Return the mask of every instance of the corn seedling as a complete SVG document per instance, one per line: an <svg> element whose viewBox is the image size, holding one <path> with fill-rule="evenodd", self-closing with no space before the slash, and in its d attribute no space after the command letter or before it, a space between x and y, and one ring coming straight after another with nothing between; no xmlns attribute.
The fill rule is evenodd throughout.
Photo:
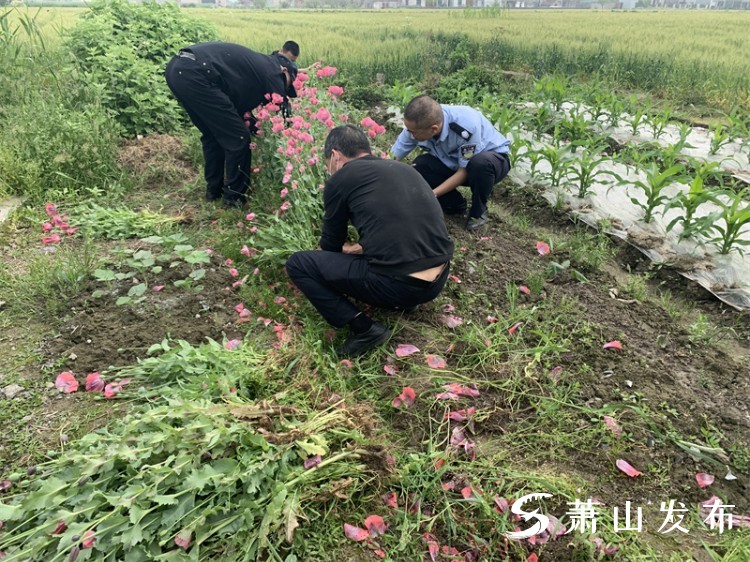
<svg viewBox="0 0 750 562"><path fill-rule="evenodd" d="M538 151L543 159L549 163L551 168L545 175L549 180L553 188L557 188L564 177L566 177L571 165L571 149L569 145L563 145L558 147L550 146L544 146Z"/></svg>
<svg viewBox="0 0 750 562"><path fill-rule="evenodd" d="M658 139L663 134L665 129L670 122L672 115L672 109L666 108L662 113L651 117L647 117L650 128L655 139Z"/></svg>
<svg viewBox="0 0 750 562"><path fill-rule="evenodd" d="M563 118L555 127L554 136L557 141L565 139L572 143L576 143L590 138L589 125L588 121L582 113L578 113L571 109L567 118Z"/></svg>
<svg viewBox="0 0 750 562"><path fill-rule="evenodd" d="M652 163L645 169L646 181L638 180L633 181L625 179L614 173L613 174L618 180L618 185L626 185L638 188L645 194L646 198L645 202L636 197L630 197L631 202L644 210L644 215L643 219L645 223L650 223L657 208L665 204L668 200L667 196L663 194L664 189L673 182L683 181L682 173L685 168L681 165L675 165L661 172L656 163Z"/></svg>
<svg viewBox="0 0 750 562"><path fill-rule="evenodd" d="M535 89L537 93L540 93L543 99L551 102L555 110L559 111L565 100L568 87L568 79L562 75L557 74L552 76L547 76L540 79L535 83Z"/></svg>
<svg viewBox="0 0 750 562"><path fill-rule="evenodd" d="M672 220L667 226L667 231L671 231L679 223L682 227L682 231L679 236L681 240L702 235L709 235L713 228L715 220L719 217L720 213L711 214L700 218L694 218L699 207L708 202L721 204L713 192L704 188L703 177L697 176L691 182L688 190L682 191L670 200L664 209L680 208L683 214Z"/></svg>
<svg viewBox="0 0 750 562"><path fill-rule="evenodd" d="M607 106L608 122L610 126L614 127L618 126L621 117L624 111L624 104L616 95L611 95Z"/></svg>
<svg viewBox="0 0 750 562"><path fill-rule="evenodd" d="M568 173L570 178L576 180L578 187L578 197L583 198L587 197L591 187L598 177L605 175L612 175L609 171L597 168L601 163L610 159L606 156L602 156L603 147L600 144L583 150L581 154L576 157L569 167Z"/></svg>
<svg viewBox="0 0 750 562"><path fill-rule="evenodd" d="M632 135L638 135L638 128L646 121L647 113L637 101L634 97L631 97L631 115L629 121L628 121Z"/></svg>
<svg viewBox="0 0 750 562"><path fill-rule="evenodd" d="M727 129L723 124L719 122L711 129L710 154L716 154L721 147L731 142L732 138Z"/></svg>
<svg viewBox="0 0 750 562"><path fill-rule="evenodd" d="M722 205L721 217L725 225L715 224L713 228L720 234L712 239L719 249L721 254L727 254L734 249L743 254L741 246L750 245L750 240L741 238L750 231L750 204L748 200L750 196L750 188L747 188L738 193L725 192L724 195L730 200Z"/></svg>

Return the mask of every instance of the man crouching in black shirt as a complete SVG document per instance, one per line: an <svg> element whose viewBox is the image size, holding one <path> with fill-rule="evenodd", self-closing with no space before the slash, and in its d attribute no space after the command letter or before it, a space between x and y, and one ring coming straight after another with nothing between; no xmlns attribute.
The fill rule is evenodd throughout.
<svg viewBox="0 0 750 562"><path fill-rule="evenodd" d="M296 252L289 259L285 267L291 279L329 324L337 328L349 325L352 334L336 352L340 356L359 356L386 341L390 334L389 330L360 311L346 296L383 308L407 309L432 300L440 293L447 279L454 246L444 223L441 208L430 187L418 172L406 164L373 156L367 135L355 126L347 125L333 128L326 139L324 151L327 170L331 175L324 188L324 214L320 250ZM350 220L359 234L358 244L347 242L347 228Z"/></svg>

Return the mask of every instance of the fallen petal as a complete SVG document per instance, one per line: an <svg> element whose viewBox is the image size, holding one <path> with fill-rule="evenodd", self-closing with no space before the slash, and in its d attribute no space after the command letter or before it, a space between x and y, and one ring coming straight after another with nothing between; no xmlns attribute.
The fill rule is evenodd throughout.
<svg viewBox="0 0 750 562"><path fill-rule="evenodd" d="M526 295L530 295L531 291L530 290L527 286L523 285L520 285L518 288L520 292Z"/></svg>
<svg viewBox="0 0 750 562"><path fill-rule="evenodd" d="M539 254L543 256L544 255L548 254L550 251L550 247L547 243L540 241L539 240L536 244L536 248Z"/></svg>
<svg viewBox="0 0 750 562"><path fill-rule="evenodd" d="M367 530L344 523L344 532L346 537L354 541L361 542L359 541L367 540L370 536Z"/></svg>
<svg viewBox="0 0 750 562"><path fill-rule="evenodd" d="M397 508L398 506L397 500L397 496L396 492L391 492L381 496L386 506L393 508Z"/></svg>
<svg viewBox="0 0 750 562"><path fill-rule="evenodd" d="M318 465L322 462L322 459L320 455L317 455L314 457L309 458L304 461L303 465L305 469L309 469L314 467Z"/></svg>
<svg viewBox="0 0 750 562"><path fill-rule="evenodd" d="M388 527L381 516L376 515L372 515L367 517L364 523L369 533L372 537L376 537L385 533Z"/></svg>
<svg viewBox="0 0 750 562"><path fill-rule="evenodd" d="M603 344L603 349L613 349L622 350L623 348L622 343L616 340Z"/></svg>
<svg viewBox="0 0 750 562"><path fill-rule="evenodd" d="M627 475L631 477L636 477L642 475L642 473L636 469L626 461L622 459L617 459L616 464L617 468L619 469Z"/></svg>
<svg viewBox="0 0 750 562"><path fill-rule="evenodd" d="M516 323L508 329L508 333L512 336L523 323L522 322L518 322Z"/></svg>
<svg viewBox="0 0 750 562"><path fill-rule="evenodd" d="M463 319L459 317L452 315L442 315L439 319L440 322L444 324L448 327L452 329L462 324L463 323Z"/></svg>
<svg viewBox="0 0 750 562"><path fill-rule="evenodd" d="M697 473L695 477L698 484L700 488L705 488L711 485L715 481L715 477L713 475L705 473Z"/></svg>
<svg viewBox="0 0 750 562"><path fill-rule="evenodd" d="M388 375L392 375L393 376L397 374L398 370L398 368L394 365L384 365L383 369Z"/></svg>
<svg viewBox="0 0 750 562"><path fill-rule="evenodd" d="M605 415L603 419L605 423L610 429L614 435L618 436L622 436L622 430L613 418Z"/></svg>
<svg viewBox="0 0 750 562"><path fill-rule="evenodd" d="M431 354L426 356L426 362L428 366L434 369L444 369L447 364L445 359L440 356Z"/></svg>
<svg viewBox="0 0 750 562"><path fill-rule="evenodd" d="M405 357L420 351L417 347L410 344L401 344L396 349L395 353L397 357Z"/></svg>
<svg viewBox="0 0 750 562"><path fill-rule="evenodd" d="M225 347L228 350L232 351L236 349L242 344L242 340L237 339L233 339L226 342Z"/></svg>

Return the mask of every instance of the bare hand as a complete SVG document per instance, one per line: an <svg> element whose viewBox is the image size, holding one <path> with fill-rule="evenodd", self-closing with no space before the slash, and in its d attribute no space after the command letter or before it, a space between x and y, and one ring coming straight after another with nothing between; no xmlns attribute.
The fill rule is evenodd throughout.
<svg viewBox="0 0 750 562"><path fill-rule="evenodd" d="M358 243L353 244L348 242L343 245L342 249L342 253L347 254L362 254L363 250L362 246Z"/></svg>

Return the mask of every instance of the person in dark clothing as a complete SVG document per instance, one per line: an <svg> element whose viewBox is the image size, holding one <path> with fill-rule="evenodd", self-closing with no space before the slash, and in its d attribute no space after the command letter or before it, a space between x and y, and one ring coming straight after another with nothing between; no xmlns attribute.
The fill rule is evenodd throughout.
<svg viewBox="0 0 750 562"><path fill-rule="evenodd" d="M211 201L223 197L228 206L241 206L245 201L251 171L250 130L245 123L244 114L269 101L268 96L275 94L287 105L289 97L297 97L293 84L297 73L296 64L282 54L267 55L255 52L241 45L221 42L198 43L180 50L166 66L166 82L195 125L202 132L201 141L205 160L206 200Z"/></svg>
<svg viewBox="0 0 750 562"><path fill-rule="evenodd" d="M406 164L373 156L367 135L354 125L344 125L331 130L325 142L324 154L328 171L332 174L324 188L324 214L320 250L296 252L286 263L287 274L328 323L337 328L349 326L351 334L337 353L342 356L358 356L384 342L390 334L389 330L360 311L346 296L383 308L408 309L435 299L445 284L454 247L442 217L441 209L429 186L416 170ZM350 220L359 234L358 244L347 243L347 228Z"/></svg>

